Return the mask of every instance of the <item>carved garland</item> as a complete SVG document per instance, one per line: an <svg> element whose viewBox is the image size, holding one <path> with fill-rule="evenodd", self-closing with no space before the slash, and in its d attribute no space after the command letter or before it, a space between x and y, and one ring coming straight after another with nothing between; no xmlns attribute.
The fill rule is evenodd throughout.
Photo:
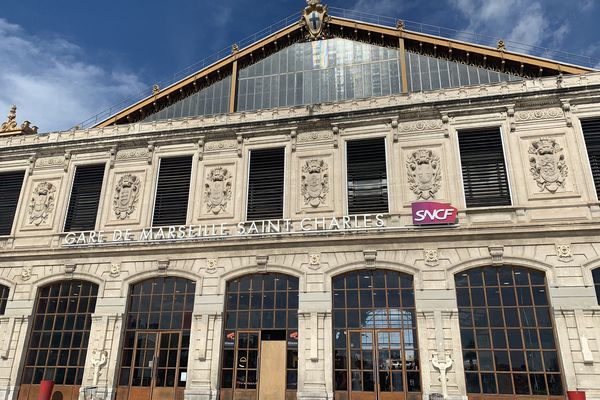
<svg viewBox="0 0 600 400"><path fill-rule="evenodd" d="M302 168L302 174L301 193L304 198L305 205L309 205L315 208L324 202L329 191L328 172L328 166L323 160L314 159L306 161Z"/></svg>
<svg viewBox="0 0 600 400"><path fill-rule="evenodd" d="M408 173L408 181L411 189L416 195L417 199L421 199L426 200L435 198L435 194L439 191L442 177L440 170L440 158L432 150L422 149L413 152L407 161Z"/></svg>

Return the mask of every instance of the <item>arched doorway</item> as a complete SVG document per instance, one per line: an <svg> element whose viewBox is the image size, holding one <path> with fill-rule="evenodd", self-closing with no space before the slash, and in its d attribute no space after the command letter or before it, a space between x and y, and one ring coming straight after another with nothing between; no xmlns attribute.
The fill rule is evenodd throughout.
<svg viewBox="0 0 600 400"><path fill-rule="evenodd" d="M360 270L333 277L333 308L334 388L336 400L367 399L371 400L402 399L416 400L421 398L420 364L418 350L413 277L407 274L384 270Z"/></svg>
<svg viewBox="0 0 600 400"><path fill-rule="evenodd" d="M195 282L187 279L174 277L156 277L131 285L130 290L125 321L126 325L121 356L117 400L140 400L144 399L167 400L182 399L187 380L187 369L189 349L191 321L195 297Z"/></svg>
<svg viewBox="0 0 600 400"><path fill-rule="evenodd" d="M87 354L92 315L95 310L98 288L96 284L80 280L68 280L43 286L38 290L27 351L24 364L19 393L19 400L36 400L39 392L39 385L42 380L51 380L55 382L54 392L60 392L58 396L64 400L73 400L78 399Z"/></svg>
<svg viewBox="0 0 600 400"><path fill-rule="evenodd" d="M509 399L527 398L564 399L561 370L545 276L543 272L517 267L504 266L476 268L456 274L455 279L467 393L470 399L479 400L494 398Z"/></svg>
<svg viewBox="0 0 600 400"><path fill-rule="evenodd" d="M221 382L220 399L225 400L241 399L245 400L284 399L291 400L296 398L298 353L298 278L281 274L269 273L248 275L227 282L223 346L221 366Z"/></svg>

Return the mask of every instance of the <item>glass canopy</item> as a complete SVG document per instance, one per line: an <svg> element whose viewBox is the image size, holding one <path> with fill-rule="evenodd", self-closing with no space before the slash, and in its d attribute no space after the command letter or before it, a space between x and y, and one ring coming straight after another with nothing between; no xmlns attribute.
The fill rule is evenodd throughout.
<svg viewBox="0 0 600 400"><path fill-rule="evenodd" d="M333 102L398 94L403 93L400 62L401 52L396 48L390 48L339 38L318 41L296 43L253 64L239 69L235 105L237 111L246 111ZM518 80L522 77L439 58L406 51L407 79L407 93ZM229 111L231 87L231 75L145 118L145 122L195 116L224 114Z"/></svg>

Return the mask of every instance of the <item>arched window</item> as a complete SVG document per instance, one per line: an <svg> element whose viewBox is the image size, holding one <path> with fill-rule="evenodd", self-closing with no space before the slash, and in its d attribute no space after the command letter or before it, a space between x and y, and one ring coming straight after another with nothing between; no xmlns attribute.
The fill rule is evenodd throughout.
<svg viewBox="0 0 600 400"><path fill-rule="evenodd" d="M225 399L236 398L255 399L256 393L270 393L270 398L295 399L297 387L298 348L298 319L299 283L298 278L275 273L247 275L227 282L224 339L221 370L221 392Z"/></svg>
<svg viewBox="0 0 600 400"><path fill-rule="evenodd" d="M37 399L38 386L41 380L53 380L55 384L55 390L62 393L63 400L77 399L83 375L88 346L91 323L91 316L95 310L98 288L96 284L80 280L68 280L47 285L39 289L35 306L31 332L22 377L19 399Z"/></svg>
<svg viewBox="0 0 600 400"><path fill-rule="evenodd" d="M336 398L343 399L357 398L372 399L404 398L420 398L421 386L413 280L412 276L397 272L381 270L363 270L350 272L333 278L333 307L334 387Z"/></svg>
<svg viewBox="0 0 600 400"><path fill-rule="evenodd" d="M592 271L594 286L598 304L600 305L600 268L597 268Z"/></svg>
<svg viewBox="0 0 600 400"><path fill-rule="evenodd" d="M191 322L195 296L195 282L184 278L168 277L156 277L131 285L127 309L126 324L119 377L118 398L127 398L127 390L131 398L183 398L183 391L186 385Z"/></svg>
<svg viewBox="0 0 600 400"><path fill-rule="evenodd" d="M482 395L484 399L496 396L563 396L564 392L561 376L561 369L555 336L545 276L544 272L509 266L477 268L457 274L455 278L464 366L468 395Z"/></svg>

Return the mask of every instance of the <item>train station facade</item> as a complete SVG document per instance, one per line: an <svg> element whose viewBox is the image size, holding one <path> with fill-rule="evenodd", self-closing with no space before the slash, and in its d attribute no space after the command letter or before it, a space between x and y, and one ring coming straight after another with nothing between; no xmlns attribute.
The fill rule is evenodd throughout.
<svg viewBox="0 0 600 400"><path fill-rule="evenodd" d="M568 391L585 391L588 399L600 399L600 202L600 74L591 69L511 52L501 43L492 48L410 31L400 22L395 26L370 24L333 15L318 1L310 1L300 20L244 47L234 46L228 56L166 88L155 87L150 96L89 127L41 135L27 120L21 125L13 108L0 132L0 399L36 400L41 380L54 380L57 399L316 400L427 399L435 393L446 399L565 399Z"/></svg>

